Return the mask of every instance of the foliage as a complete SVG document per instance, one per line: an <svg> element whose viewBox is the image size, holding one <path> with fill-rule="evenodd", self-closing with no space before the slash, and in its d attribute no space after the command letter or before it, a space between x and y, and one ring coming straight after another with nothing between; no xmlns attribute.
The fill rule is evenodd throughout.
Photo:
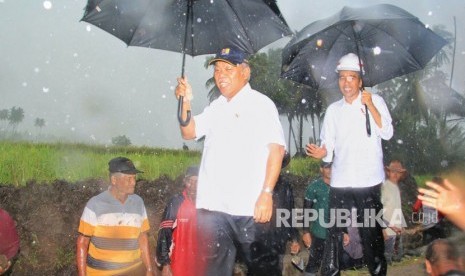
<svg viewBox="0 0 465 276"><path fill-rule="evenodd" d="M114 137L111 140L113 145L116 146L130 146L131 144L131 142L129 138L125 135L122 135Z"/></svg>
<svg viewBox="0 0 465 276"><path fill-rule="evenodd" d="M76 144L38 144L0 141L0 183L10 185L20 186L25 185L27 181L34 180L41 183L43 182L50 183L57 179L69 181L75 181L93 178L106 179L108 174L107 162L117 156L125 156L133 160L137 167L145 173L138 175L142 179L156 179L165 174L172 179L178 176L189 166L200 162L200 153L195 151L182 151L142 147L109 147L92 145Z"/></svg>

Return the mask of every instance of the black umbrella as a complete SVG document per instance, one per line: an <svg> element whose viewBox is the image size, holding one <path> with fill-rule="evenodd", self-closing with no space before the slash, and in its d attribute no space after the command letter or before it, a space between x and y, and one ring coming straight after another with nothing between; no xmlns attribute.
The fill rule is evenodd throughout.
<svg viewBox="0 0 465 276"><path fill-rule="evenodd" d="M347 53L356 53L363 62L365 72L362 77L364 87L370 87L396 77L422 69L431 59L447 42L424 25L417 17L398 7L386 4L382 4L361 8L355 8L345 7L340 11L332 16L312 23L301 30L283 49L281 77L310 86L315 89L333 87L337 86L337 75L335 71L338 60ZM371 134L367 111L367 134Z"/></svg>
<svg viewBox="0 0 465 276"><path fill-rule="evenodd" d="M92 24L104 30L122 40L129 46L137 46L160 49L183 53L182 71L184 77L185 54L193 56L216 53L221 48L227 46L234 46L250 54L254 53L268 44L291 33L276 4L276 0L117 0L88 0L82 20ZM178 119L182 125L187 125L190 117L190 110L186 121L181 120L182 108L182 96L178 104Z"/></svg>

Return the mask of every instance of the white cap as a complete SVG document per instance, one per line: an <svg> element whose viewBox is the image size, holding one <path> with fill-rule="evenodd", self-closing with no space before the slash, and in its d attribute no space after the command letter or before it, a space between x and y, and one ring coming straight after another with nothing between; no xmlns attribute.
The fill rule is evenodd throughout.
<svg viewBox="0 0 465 276"><path fill-rule="evenodd" d="M360 72L360 67L363 67L362 68L362 74L364 74L363 63L363 61L359 59L357 55L353 53L349 53L349 54L343 56L339 61L336 68L336 72L338 72L342 70L353 71ZM361 62L361 66L360 65Z"/></svg>

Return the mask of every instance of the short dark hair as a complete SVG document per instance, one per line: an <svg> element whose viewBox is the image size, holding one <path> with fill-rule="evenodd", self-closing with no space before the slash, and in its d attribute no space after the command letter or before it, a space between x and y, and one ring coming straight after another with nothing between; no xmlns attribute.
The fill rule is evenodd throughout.
<svg viewBox="0 0 465 276"><path fill-rule="evenodd" d="M458 251L454 244L450 241L446 239L436 239L430 243L427 247L425 254L425 258L433 265L434 265L441 261L454 261L452 262L458 261L459 257Z"/></svg>

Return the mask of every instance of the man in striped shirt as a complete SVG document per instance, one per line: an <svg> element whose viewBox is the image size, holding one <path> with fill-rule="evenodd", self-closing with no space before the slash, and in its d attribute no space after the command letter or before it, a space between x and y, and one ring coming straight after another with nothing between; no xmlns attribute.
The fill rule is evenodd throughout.
<svg viewBox="0 0 465 276"><path fill-rule="evenodd" d="M76 257L79 275L153 275L149 249L147 233L150 228L143 200L139 196L134 194L137 173L142 173L134 165L130 159L123 157L116 157L109 162L110 180L111 184L107 190L91 198L87 203L80 221Z"/></svg>

